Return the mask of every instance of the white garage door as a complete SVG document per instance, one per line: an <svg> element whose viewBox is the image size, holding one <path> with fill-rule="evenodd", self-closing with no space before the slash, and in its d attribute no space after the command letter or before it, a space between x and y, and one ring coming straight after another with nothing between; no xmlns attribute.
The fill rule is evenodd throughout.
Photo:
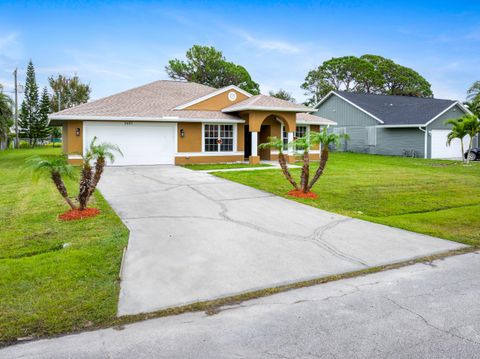
<svg viewBox="0 0 480 359"><path fill-rule="evenodd" d="M460 139L456 139L452 140L450 146L447 146L447 136L450 131L448 130L431 130L431 158L442 159L458 159L462 158L461 143ZM469 141L469 136L467 136L463 139L465 148L467 148Z"/></svg>
<svg viewBox="0 0 480 359"><path fill-rule="evenodd" d="M167 123L148 123L114 122L85 122L85 146L88 146L95 136L98 138L97 143L102 142L108 142L117 145L123 153L123 157L120 155L116 155L114 165L143 165L174 164L175 140L175 124Z"/></svg>

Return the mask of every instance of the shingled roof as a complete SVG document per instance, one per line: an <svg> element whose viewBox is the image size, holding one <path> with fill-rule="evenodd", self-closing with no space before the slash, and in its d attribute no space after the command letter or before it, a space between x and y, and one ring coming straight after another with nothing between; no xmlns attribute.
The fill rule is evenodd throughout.
<svg viewBox="0 0 480 359"><path fill-rule="evenodd" d="M127 118L144 118L153 120L172 117L173 118L188 118L230 120L239 120L239 117L218 111L178 110L173 109L179 105L214 92L218 89L204 85L191 82L187 82L164 80L160 80L116 94L61 111L50 115L50 119L75 118L83 118L87 117L96 118L108 118L112 117Z"/></svg>
<svg viewBox="0 0 480 359"><path fill-rule="evenodd" d="M382 95L358 93L339 91L333 93L353 104L384 123L381 125L424 125L451 107L455 104L461 105L458 101L432 98L423 98L407 96L400 96ZM317 109L321 104L323 100L317 105Z"/></svg>

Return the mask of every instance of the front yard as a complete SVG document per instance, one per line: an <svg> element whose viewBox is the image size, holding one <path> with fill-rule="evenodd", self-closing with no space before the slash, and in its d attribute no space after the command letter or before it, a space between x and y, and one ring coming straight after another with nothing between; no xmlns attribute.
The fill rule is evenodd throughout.
<svg viewBox="0 0 480 359"><path fill-rule="evenodd" d="M468 168L457 162L368 155L348 153L331 153L325 174L314 187L313 191L319 195L317 199L299 199L285 195L291 188L279 170L220 172L214 173L215 175L319 208L349 216L464 243L476 246L480 246L480 163L474 163ZM298 178L300 169L293 169L292 173ZM316 169L317 163L312 163L311 172Z"/></svg>
<svg viewBox="0 0 480 359"><path fill-rule="evenodd" d="M0 345L16 338L62 333L96 326L113 320L116 315L119 286L118 277L122 253L128 239L128 231L103 198L96 192L93 204L103 212L97 217L79 221L63 222L58 220L57 215L69 209L49 179L42 179L37 183L33 182L29 171L23 169L25 158L35 154L59 154L61 149L39 148L41 149L0 152L0 216L1 220L0 245ZM67 185L73 195L76 191L76 183L69 181Z"/></svg>

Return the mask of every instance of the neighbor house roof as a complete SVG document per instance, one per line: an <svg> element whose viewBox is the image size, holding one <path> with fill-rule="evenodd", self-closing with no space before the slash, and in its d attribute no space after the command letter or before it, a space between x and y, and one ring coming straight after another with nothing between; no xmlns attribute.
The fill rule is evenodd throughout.
<svg viewBox="0 0 480 359"><path fill-rule="evenodd" d="M468 112L459 101L450 100L404 96L381 95L338 91L332 91L320 101L315 108L319 108L324 101L331 96L338 96L369 115L378 121L384 126L397 126L420 125L425 125L438 117L452 107L458 105L466 112Z"/></svg>
<svg viewBox="0 0 480 359"><path fill-rule="evenodd" d="M336 125L337 123L335 122L322 117L306 113L298 113L296 116L297 124L306 125Z"/></svg>
<svg viewBox="0 0 480 359"><path fill-rule="evenodd" d="M179 105L207 95L219 90L205 85L190 82L186 82L165 80L160 80L110 96L57 112L49 116L51 120L60 119L103 119L101 118L136 119L141 118L145 120L170 120L178 118L183 119L207 119L230 120L240 122L245 122L238 117L218 111L182 110L173 109Z"/></svg>
<svg viewBox="0 0 480 359"><path fill-rule="evenodd" d="M311 112L315 110L300 104L296 104L291 102L273 97L264 95L256 95L230 106L223 109L222 112L228 113L233 112L247 111L251 110L270 111L298 112Z"/></svg>

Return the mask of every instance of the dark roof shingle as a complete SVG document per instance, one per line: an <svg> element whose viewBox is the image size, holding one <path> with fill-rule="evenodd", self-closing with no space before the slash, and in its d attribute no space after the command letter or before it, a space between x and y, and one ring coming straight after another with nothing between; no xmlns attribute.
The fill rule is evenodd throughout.
<svg viewBox="0 0 480 359"><path fill-rule="evenodd" d="M336 91L337 94L360 107L384 122L383 125L402 125L425 124L457 101L440 99L404 96L381 95Z"/></svg>

